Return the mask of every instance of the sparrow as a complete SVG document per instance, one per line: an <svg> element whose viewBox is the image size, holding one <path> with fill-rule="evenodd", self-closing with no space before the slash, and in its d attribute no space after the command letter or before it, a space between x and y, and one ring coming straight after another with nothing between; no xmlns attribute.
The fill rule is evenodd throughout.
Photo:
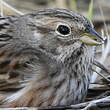
<svg viewBox="0 0 110 110"><path fill-rule="evenodd" d="M95 46L102 44L104 42L104 38L95 31L92 23L85 17L75 12L64 9L44 9L46 10L41 10L28 14L20 16L12 16L0 17L0 107L35 107L58 106L75 104L83 102L86 96L92 74L91 67L93 63L94 57Z"/></svg>

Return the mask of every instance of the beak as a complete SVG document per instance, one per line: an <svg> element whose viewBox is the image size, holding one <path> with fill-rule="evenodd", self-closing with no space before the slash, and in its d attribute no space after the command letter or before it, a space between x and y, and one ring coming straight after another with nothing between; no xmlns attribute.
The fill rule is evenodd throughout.
<svg viewBox="0 0 110 110"><path fill-rule="evenodd" d="M87 30L87 32L82 35L81 34L80 40L85 44L93 46L100 45L104 43L105 39L93 29L91 28Z"/></svg>

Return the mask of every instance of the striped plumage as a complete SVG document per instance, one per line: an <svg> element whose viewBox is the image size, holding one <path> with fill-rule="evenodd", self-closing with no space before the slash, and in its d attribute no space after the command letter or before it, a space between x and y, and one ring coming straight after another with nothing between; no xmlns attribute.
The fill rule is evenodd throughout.
<svg viewBox="0 0 110 110"><path fill-rule="evenodd" d="M91 67L94 56L94 49L90 46L83 43L80 39L80 35L84 33L86 28L92 28L92 26L86 18L81 15L62 9L46 9L48 10L38 11L34 13L22 16L14 17L1 17L0 20L0 96L1 100L0 103L2 107L30 106L49 106L64 105L68 105L82 102L85 99L90 81L90 78L92 74ZM58 33L56 29L60 24L65 25L67 29L67 33L70 26L70 32L68 35L62 35ZM65 26L59 27L61 28Z"/></svg>

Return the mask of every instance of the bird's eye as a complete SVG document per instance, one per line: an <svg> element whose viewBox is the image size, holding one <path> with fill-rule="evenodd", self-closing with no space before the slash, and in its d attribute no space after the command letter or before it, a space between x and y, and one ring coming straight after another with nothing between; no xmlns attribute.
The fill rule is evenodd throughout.
<svg viewBox="0 0 110 110"><path fill-rule="evenodd" d="M59 33L61 35L65 36L70 34L71 32L71 31L70 27L66 25L61 24L59 25L58 25L56 30L58 34Z"/></svg>

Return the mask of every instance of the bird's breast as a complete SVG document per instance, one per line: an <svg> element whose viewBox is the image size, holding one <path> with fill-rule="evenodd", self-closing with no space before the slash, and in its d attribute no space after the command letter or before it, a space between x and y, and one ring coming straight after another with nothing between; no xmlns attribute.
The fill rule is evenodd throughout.
<svg viewBox="0 0 110 110"><path fill-rule="evenodd" d="M8 103L12 105L8 105L12 107L21 106L50 106L67 105L79 103L83 101L85 99L87 91L90 81L90 77L92 73L91 69L90 69L91 67L94 54L92 53L95 53L91 51L91 47L90 49L87 47L83 47L75 49L73 48L68 49L64 51L63 52L63 53L58 56L57 59L56 64L55 61L50 64L54 63L54 65L51 67L50 65L50 68L55 68L53 66L55 65L56 69L58 69L54 74L46 73L44 74L46 74L44 78L41 79L43 80L37 81L38 80L32 81L34 82L30 84L29 87L25 88L17 93L8 98ZM52 73L52 71L54 69L50 69Z"/></svg>
<svg viewBox="0 0 110 110"><path fill-rule="evenodd" d="M87 92L90 81L90 77L92 74L91 67L94 55L94 50L90 47L80 47L82 48L78 48L75 50L69 49L71 50L65 51L65 53L60 56L59 60L60 60L62 64L61 64L62 66L61 71L59 77L60 75L60 77L65 79L65 86L63 86L63 83L60 87L58 91L61 91L62 99L63 100L60 100L61 105L66 104L75 104L81 102L85 99Z"/></svg>

